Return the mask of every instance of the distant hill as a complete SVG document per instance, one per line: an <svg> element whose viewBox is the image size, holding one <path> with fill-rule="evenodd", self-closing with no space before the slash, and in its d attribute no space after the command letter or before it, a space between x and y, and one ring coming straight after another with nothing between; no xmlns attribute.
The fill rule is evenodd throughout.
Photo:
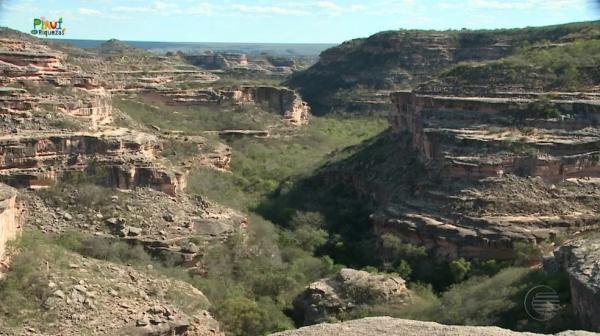
<svg viewBox="0 0 600 336"><path fill-rule="evenodd" d="M518 29L442 31L405 30L381 32L366 38L350 40L321 53L319 61L307 70L296 73L289 81L289 85L300 90L303 96L311 105L314 112L322 114L334 110L345 110L348 102L359 97L364 101L368 101L378 93L387 90L410 89L420 83L432 80L441 73L460 63L469 62L483 62L503 59L516 54L525 49L552 44L566 44L582 40L594 40L600 38L600 21L595 21L542 27L534 27Z"/></svg>
<svg viewBox="0 0 600 336"><path fill-rule="evenodd" d="M265 53L275 56L317 57L323 50L334 46L334 44L288 44L266 43L231 43L225 42L221 43L211 42L158 42L136 41L123 41L133 47L144 49L151 52L162 53L180 51L187 53L201 53L205 51L243 53L253 57ZM62 39L60 40L80 48L96 48L106 41L90 40Z"/></svg>
<svg viewBox="0 0 600 336"><path fill-rule="evenodd" d="M123 54L128 54L145 52L143 49L134 47L126 43L116 39L111 39L95 47L94 50L100 54L106 55Z"/></svg>

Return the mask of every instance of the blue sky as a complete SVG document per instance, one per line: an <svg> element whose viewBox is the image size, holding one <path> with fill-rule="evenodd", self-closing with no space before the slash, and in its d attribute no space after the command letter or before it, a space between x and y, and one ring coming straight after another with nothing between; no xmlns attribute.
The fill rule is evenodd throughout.
<svg viewBox="0 0 600 336"><path fill-rule="evenodd" d="M369 1L347 0L306 0L302 1L274 0L227 0L223 1L205 0L165 0L161 1L145 0L120 1L114 0L79 1L75 0L0 0L0 25L27 32L31 31L33 18L43 16L51 20L62 17L67 31L65 38L88 39L102 39L117 38L122 40L210 42L337 43L353 38L368 36L379 31L403 28L438 29L485 28L498 28L536 26L599 19L600 13L590 0L373 0Z"/></svg>

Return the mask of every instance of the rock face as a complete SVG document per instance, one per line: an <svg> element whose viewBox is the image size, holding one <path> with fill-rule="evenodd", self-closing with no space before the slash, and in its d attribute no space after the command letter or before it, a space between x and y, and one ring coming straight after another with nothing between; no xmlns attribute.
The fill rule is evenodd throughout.
<svg viewBox="0 0 600 336"><path fill-rule="evenodd" d="M600 174L600 130L594 127L600 119L600 100L596 93L556 93L549 99L541 98L541 94L529 93L498 93L482 97L447 96L442 93L424 93L417 90L411 92L398 92L391 95L394 108L389 118L392 130L402 142L397 145L409 147L423 163L431 168L431 172L446 180L444 191L427 185L416 186L414 200L384 206L372 216L378 234L395 233L412 243L425 246L439 255L450 257L511 259L514 242L521 241L534 243L554 238L556 235L597 229L596 221L600 214L588 206L597 191L591 186L586 191L591 198L579 207L576 199L566 195L579 194L575 186L586 182L594 186ZM517 205L517 198L523 203L538 203L529 211ZM572 203L565 203L557 198L564 194ZM552 115L539 115L538 110L543 103L543 112ZM513 201L502 195L501 190L509 194ZM582 211L566 210L575 206ZM555 204L553 209L541 204Z"/></svg>
<svg viewBox="0 0 600 336"><path fill-rule="evenodd" d="M187 55L186 58L189 62L195 65L208 69L212 70L217 69L230 69L237 66L248 66L248 60L246 54L232 53L218 53L206 52L208 53L197 55Z"/></svg>
<svg viewBox="0 0 600 336"><path fill-rule="evenodd" d="M461 156L457 157L445 154L451 174L480 174L489 176L495 175L500 171L511 173L525 171L531 175L560 178L580 175L587 176L596 170L595 163L596 131L580 132L600 122L600 96L594 93L556 94L546 103L557 113L554 117L526 119L525 111L519 111L520 107L534 108L533 104L541 100L542 94L501 94L489 97L467 97L421 94L417 91L392 93L391 98L395 109L390 115L390 122L393 129L398 132L407 132L412 136L411 146L426 159L440 159L443 152L452 145L449 141L466 143L471 146L486 147L497 146L514 140L497 134L509 128L509 118L521 112L522 126L535 127L536 134L521 134L520 141L545 154L527 160L514 157L487 155L483 158ZM485 123L485 127L468 127L469 122ZM490 131L491 126L496 128L496 134Z"/></svg>
<svg viewBox="0 0 600 336"><path fill-rule="evenodd" d="M600 331L600 256L600 239L596 237L592 237L587 239L581 239L571 242L555 251L555 257L558 264L568 274L570 283L571 293L571 300L575 314L581 327L589 330Z"/></svg>
<svg viewBox="0 0 600 336"><path fill-rule="evenodd" d="M332 336L336 335L355 336L418 336L422 335L441 336L451 335L456 336L532 336L541 334L526 333L516 332L496 327L449 326L431 322L416 321L392 318L390 317L373 317L333 324L322 324L301 328L296 330L288 331L272 334L274 336ZM582 331L567 331L557 334L557 336L590 336L596 334Z"/></svg>
<svg viewBox="0 0 600 336"><path fill-rule="evenodd" d="M157 162L156 151L160 145L158 139L152 135L120 129L114 129L101 132L61 133L53 133L41 132L0 136L0 178L6 182L15 186L36 187L46 186L66 172L87 170L91 167L105 167L108 171L108 182L120 188L130 188L136 186L149 186L170 194L174 193L182 188L182 176L167 170Z"/></svg>
<svg viewBox="0 0 600 336"><path fill-rule="evenodd" d="M19 201L17 199L17 191L11 187L1 184L0 185L0 271L6 266L7 259L6 250L6 244L17 237L21 229L23 216L22 212L22 208Z"/></svg>
<svg viewBox="0 0 600 336"><path fill-rule="evenodd" d="M242 88L241 93L234 93L234 100L239 96L238 101L245 102L253 102L262 106L283 116L284 119L299 125L308 123L310 115L310 108L295 91L285 88L263 86L261 87L246 87Z"/></svg>
<svg viewBox="0 0 600 336"><path fill-rule="evenodd" d="M215 89L211 88L203 89L171 89L149 90L142 92L146 96L165 99L167 104L172 105L185 105L189 106L198 105L209 105L232 104L240 105L247 104L255 104L262 107L266 110L280 115L286 120L295 125L302 125L308 123L310 116L310 108L306 102L294 91L290 89L280 87L264 86L245 86L240 88L226 89Z"/></svg>
<svg viewBox="0 0 600 336"><path fill-rule="evenodd" d="M405 284L404 280L398 276L382 274L371 274L365 271L360 271L346 268L341 270L332 277L320 280L309 285L293 302L295 317L301 321L303 325L309 325L321 322L327 319L335 318L337 314L349 311L358 305L380 302L406 303L410 298L410 293Z"/></svg>

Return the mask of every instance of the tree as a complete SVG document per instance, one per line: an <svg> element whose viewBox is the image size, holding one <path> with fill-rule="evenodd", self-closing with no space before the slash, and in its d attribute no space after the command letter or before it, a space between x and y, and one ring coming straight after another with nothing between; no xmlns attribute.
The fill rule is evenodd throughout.
<svg viewBox="0 0 600 336"><path fill-rule="evenodd" d="M449 267L455 283L463 281L471 270L471 263L467 261L463 258L460 258L460 259L450 262Z"/></svg>

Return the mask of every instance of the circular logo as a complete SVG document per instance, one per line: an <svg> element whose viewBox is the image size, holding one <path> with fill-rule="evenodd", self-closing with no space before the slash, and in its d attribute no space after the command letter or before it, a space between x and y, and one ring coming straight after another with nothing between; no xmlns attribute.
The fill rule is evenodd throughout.
<svg viewBox="0 0 600 336"><path fill-rule="evenodd" d="M533 319L539 321L547 321L553 318L558 312L560 308L560 301L558 293L551 287L543 285L539 285L530 289L525 296L524 307L527 314Z"/></svg>

